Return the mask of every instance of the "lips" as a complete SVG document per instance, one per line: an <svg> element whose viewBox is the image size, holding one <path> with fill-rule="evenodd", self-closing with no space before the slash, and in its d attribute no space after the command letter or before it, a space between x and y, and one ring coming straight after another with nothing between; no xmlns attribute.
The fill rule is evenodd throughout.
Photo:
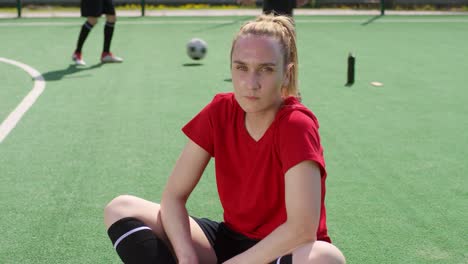
<svg viewBox="0 0 468 264"><path fill-rule="evenodd" d="M260 97L250 96L245 96L246 99L251 100L258 100L259 98Z"/></svg>

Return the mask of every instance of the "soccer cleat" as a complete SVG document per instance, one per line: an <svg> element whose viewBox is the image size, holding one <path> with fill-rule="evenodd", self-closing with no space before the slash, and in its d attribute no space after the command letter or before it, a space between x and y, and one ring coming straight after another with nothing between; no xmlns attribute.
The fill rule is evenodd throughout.
<svg viewBox="0 0 468 264"><path fill-rule="evenodd" d="M86 65L85 61L82 58L82 54L78 52L75 52L72 56L72 60L74 61L76 65Z"/></svg>
<svg viewBox="0 0 468 264"><path fill-rule="evenodd" d="M123 62L123 59L114 55L110 52L103 52L101 56L101 62L104 63L119 63Z"/></svg>

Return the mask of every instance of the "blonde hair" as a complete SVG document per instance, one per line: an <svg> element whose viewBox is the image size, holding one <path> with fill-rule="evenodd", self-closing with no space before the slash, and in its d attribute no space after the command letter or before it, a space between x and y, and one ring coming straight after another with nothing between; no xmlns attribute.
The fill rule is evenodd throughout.
<svg viewBox="0 0 468 264"><path fill-rule="evenodd" d="M284 58L285 70L290 63L292 66L290 80L288 85L281 90L284 97L293 96L300 99L300 93L298 87L298 60L296 42L296 37L293 19L286 16L277 16L271 15L260 15L254 20L248 22L242 26L237 34L236 34L232 43L231 52L231 64L232 62L232 56L234 47L237 40L241 37L249 35L262 36L266 36L271 37L279 41L283 52Z"/></svg>

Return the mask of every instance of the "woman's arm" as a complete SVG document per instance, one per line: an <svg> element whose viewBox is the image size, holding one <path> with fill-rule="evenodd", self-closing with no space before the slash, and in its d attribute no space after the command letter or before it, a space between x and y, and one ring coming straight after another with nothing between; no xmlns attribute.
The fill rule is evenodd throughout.
<svg viewBox="0 0 468 264"><path fill-rule="evenodd" d="M200 179L203 172L210 159L209 153L189 139L180 156L177 161L164 190L161 203L161 214L163 226L177 257L179 263L188 263L193 264L198 263L197 255L194 248L190 234L189 219L188 213L185 204L190 194L193 190Z"/></svg>
<svg viewBox="0 0 468 264"><path fill-rule="evenodd" d="M317 164L311 161L303 161L287 171L285 178L287 220L266 237L253 247L229 260L224 264L249 264L268 263L279 257L290 253L297 247L306 243L315 241L320 216L321 194L321 179L320 170Z"/></svg>

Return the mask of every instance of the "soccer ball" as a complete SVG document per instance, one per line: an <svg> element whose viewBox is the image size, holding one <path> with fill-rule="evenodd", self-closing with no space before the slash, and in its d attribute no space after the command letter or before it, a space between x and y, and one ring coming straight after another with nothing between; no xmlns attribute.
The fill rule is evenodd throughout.
<svg viewBox="0 0 468 264"><path fill-rule="evenodd" d="M207 52L207 46L206 42L201 39L197 38L192 38L187 44L187 53L190 58L194 60L198 60L203 59Z"/></svg>

